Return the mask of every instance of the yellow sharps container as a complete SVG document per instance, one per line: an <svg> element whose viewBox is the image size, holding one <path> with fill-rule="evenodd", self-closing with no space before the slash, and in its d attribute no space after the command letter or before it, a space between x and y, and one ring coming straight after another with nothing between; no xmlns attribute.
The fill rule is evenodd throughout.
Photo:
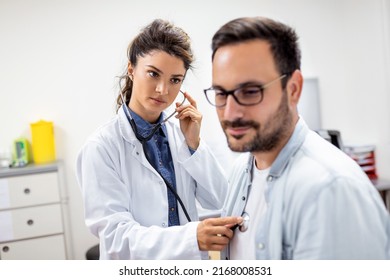
<svg viewBox="0 0 390 280"><path fill-rule="evenodd" d="M38 121L38 122L30 124L32 135L32 147L33 159L35 163L44 163L51 162L55 160L55 149L54 132L53 123L42 120Z"/></svg>

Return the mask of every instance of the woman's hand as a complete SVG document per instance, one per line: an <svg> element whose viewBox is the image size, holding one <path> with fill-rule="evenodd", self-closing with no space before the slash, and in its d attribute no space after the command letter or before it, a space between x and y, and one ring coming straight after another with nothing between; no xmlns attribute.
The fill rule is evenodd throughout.
<svg viewBox="0 0 390 280"><path fill-rule="evenodd" d="M212 218L206 219L199 223L197 229L197 234L198 246L200 250L205 251L211 250L212 251L219 251L223 250L233 237L234 233L232 229L234 225L242 223L243 220L242 217L223 217L219 218Z"/></svg>
<svg viewBox="0 0 390 280"><path fill-rule="evenodd" d="M180 103L176 103L176 111L179 113L175 116L180 120L180 126L181 130L184 135L187 144L191 149L195 150L198 148L200 141L200 131L202 118L202 114L197 110L197 105L195 100L185 91L184 96L186 97L190 104L185 104L179 107Z"/></svg>

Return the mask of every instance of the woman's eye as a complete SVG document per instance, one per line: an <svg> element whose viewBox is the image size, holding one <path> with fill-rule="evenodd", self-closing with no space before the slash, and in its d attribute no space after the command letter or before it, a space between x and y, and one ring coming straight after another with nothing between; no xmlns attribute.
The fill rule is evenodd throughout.
<svg viewBox="0 0 390 280"><path fill-rule="evenodd" d="M150 76L154 78L158 77L159 75L157 72L153 71L148 71L149 76Z"/></svg>
<svg viewBox="0 0 390 280"><path fill-rule="evenodd" d="M177 84L181 83L181 79L177 78L172 78L171 81L172 83Z"/></svg>

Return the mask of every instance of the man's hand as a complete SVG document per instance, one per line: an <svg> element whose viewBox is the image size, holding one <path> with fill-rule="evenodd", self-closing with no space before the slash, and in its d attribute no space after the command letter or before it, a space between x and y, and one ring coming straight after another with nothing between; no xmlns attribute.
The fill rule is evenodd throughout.
<svg viewBox="0 0 390 280"><path fill-rule="evenodd" d="M223 217L221 218L212 218L206 219L199 223L197 230L197 237L199 249L203 251L219 251L223 250L233 236L233 232L231 229L234 225L239 224L243 221L241 217Z"/></svg>

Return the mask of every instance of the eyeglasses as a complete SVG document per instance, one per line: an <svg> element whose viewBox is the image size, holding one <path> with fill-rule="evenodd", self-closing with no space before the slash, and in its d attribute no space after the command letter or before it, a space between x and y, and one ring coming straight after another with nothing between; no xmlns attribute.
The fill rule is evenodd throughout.
<svg viewBox="0 0 390 280"><path fill-rule="evenodd" d="M223 107L226 105L228 96L232 95L235 101L239 104L245 106L249 106L258 104L262 102L264 94L264 89L265 89L274 83L288 76L284 74L279 77L264 85L248 85L234 89L235 90L228 91L218 88L213 88L205 89L204 92L209 103L214 106L219 107Z"/></svg>

